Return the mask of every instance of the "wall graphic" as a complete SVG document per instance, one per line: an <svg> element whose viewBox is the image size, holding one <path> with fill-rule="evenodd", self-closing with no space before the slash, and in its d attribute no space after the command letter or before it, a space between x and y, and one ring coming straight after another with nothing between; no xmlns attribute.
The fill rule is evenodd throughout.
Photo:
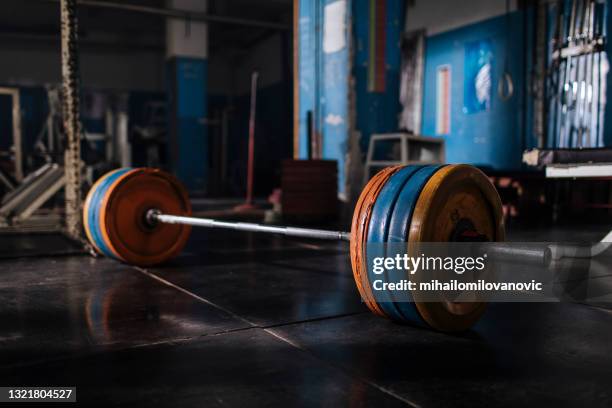
<svg viewBox="0 0 612 408"><path fill-rule="evenodd" d="M464 112L469 114L483 111L487 111L490 109L492 90L492 76L493 54L491 40L481 40L479 41L470 42L465 45L465 62L464 73L465 77L464 96Z"/></svg>

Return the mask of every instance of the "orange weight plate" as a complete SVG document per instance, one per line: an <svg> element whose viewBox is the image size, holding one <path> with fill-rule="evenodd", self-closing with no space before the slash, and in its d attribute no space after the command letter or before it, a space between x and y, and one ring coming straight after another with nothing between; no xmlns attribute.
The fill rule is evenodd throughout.
<svg viewBox="0 0 612 408"><path fill-rule="evenodd" d="M129 264L144 266L159 264L177 255L183 248L189 236L191 228L185 225L169 224L158 224L151 227L146 221L146 215L149 210L156 209L163 213L182 216L191 216L191 208L187 193L176 178L160 170L145 168L131 171L121 176L109 187L100 210L100 224L104 241L118 258Z"/></svg>
<svg viewBox="0 0 612 408"><path fill-rule="evenodd" d="M353 214L351 229L350 252L351 263L355 282L359 292L363 300L371 311L376 314L382 316L386 316L379 305L378 305L374 296L368 279L366 253L365 254L367 232L375 201L382 188L390 177L402 167L400 166L394 166L385 168L375 175L368 183L363 190L359 198Z"/></svg>

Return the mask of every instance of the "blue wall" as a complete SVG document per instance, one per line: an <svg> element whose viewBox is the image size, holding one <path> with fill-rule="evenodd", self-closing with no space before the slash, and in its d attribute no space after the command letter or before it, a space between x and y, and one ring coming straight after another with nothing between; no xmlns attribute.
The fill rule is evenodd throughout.
<svg viewBox="0 0 612 408"><path fill-rule="evenodd" d="M521 12L515 12L510 15L508 28L506 22L506 16L500 16L436 35L427 37L424 88L422 134L436 137L436 71L439 66L450 65L451 71L450 115L451 119L450 134L440 136L446 140L447 161L451 163L469 163L498 170L514 170L521 167L521 156L525 145L534 143L525 141L525 72L524 33L525 15ZM489 110L469 113L464 109L465 65L466 45L476 41L488 40L493 51L491 101ZM502 101L497 94L498 82L502 75L506 56L508 60L508 68L514 83L514 95L507 101Z"/></svg>

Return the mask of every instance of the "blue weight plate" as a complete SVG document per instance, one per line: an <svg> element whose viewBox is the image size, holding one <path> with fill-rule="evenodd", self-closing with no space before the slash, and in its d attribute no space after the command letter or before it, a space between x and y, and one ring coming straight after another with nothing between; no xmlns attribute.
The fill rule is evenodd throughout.
<svg viewBox="0 0 612 408"><path fill-rule="evenodd" d="M95 209L99 204L99 189L107 177L109 177L114 173L119 171L122 169L118 169L107 173L100 178L91 188L84 203L84 208L85 210L83 223L89 239L98 252L102 252L97 237L99 234L97 224L94 223L95 219Z"/></svg>
<svg viewBox="0 0 612 408"><path fill-rule="evenodd" d="M390 219L387 240L388 243L406 243L408 239L408 234L413 213L416 203L423 188L431 176L443 166L439 165L429 165L422 168L412 175L410 179L403 187L397 198L396 203L390 214ZM393 296L394 304L398 314L401 316L400 320L421 326L428 327L419 314L409 292L405 291L400 295ZM387 248L391 252L386 255L393 257L398 253L400 253L399 248ZM407 246L402 246L402 254L405 249Z"/></svg>
<svg viewBox="0 0 612 408"><path fill-rule="evenodd" d="M113 252L109 249L105 243L100 230L101 226L99 221L100 207L107 191L108 187L112 185L114 181L122 175L131 170L131 168L125 168L111 174L103 180L94 192L88 213L88 223L95 246L99 248L105 256L115 259L117 259Z"/></svg>
<svg viewBox="0 0 612 408"><path fill-rule="evenodd" d="M94 241L89 224L89 213L91 210L91 206L92 198L99 184L103 181L105 177L110 176L114 172L120 169L106 173L103 177L100 177L91 187L83 204L83 210L82 214L83 222L83 227L88 239L98 252L102 252L97 247Z"/></svg>
<svg viewBox="0 0 612 408"><path fill-rule="evenodd" d="M366 252L368 279L370 283L377 279L381 279L385 282L390 282L389 276L386 272L378 276L373 273L373 269L368 266L372 264L374 257L385 257L385 249L383 245L386 241L390 222L390 218L399 194L410 179L412 175L418 171L422 166L408 166L401 169L389 178L376 199L368 227L366 244L381 244L379 245L366 245ZM397 309L393 304L391 294L387 291L383 291L376 295L377 302L383 310L387 316L395 320L404 320ZM373 287L371 292L375 293Z"/></svg>

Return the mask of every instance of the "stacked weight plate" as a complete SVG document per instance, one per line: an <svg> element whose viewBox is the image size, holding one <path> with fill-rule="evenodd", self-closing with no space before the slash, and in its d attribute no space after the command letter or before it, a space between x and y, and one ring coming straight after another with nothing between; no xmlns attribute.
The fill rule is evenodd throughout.
<svg viewBox="0 0 612 408"><path fill-rule="evenodd" d="M190 232L190 227L185 225L163 224L153 226L146 222L146 215L149 209L156 209L167 213L187 216L192 213L187 193L180 183L172 176L162 171L146 168L135 169L129 168L121 168L108 173L98 180L91 188L84 203L83 212L83 223L86 234L90 242L99 253L126 263L146 266L160 263L177 255L185 245Z"/></svg>
<svg viewBox="0 0 612 408"><path fill-rule="evenodd" d="M443 242L459 240L459 233L475 233L490 241L502 241L504 237L501 202L497 193L486 176L476 168L464 165L428 166L398 166L385 169L373 177L363 190L355 209L352 223L350 252L355 281L363 300L373 313L401 322L408 322L445 331L459 331L470 327L482 314L485 304L481 302L457 303L441 298L435 302L410 298L396 299L392 293L380 292L375 297L372 285L374 278L370 266L373 256L396 256L392 253L380 254L385 251L393 251L385 243L397 243L394 247L405 245L403 253L413 254L414 244L428 242ZM387 282L411 277L384 276Z"/></svg>

